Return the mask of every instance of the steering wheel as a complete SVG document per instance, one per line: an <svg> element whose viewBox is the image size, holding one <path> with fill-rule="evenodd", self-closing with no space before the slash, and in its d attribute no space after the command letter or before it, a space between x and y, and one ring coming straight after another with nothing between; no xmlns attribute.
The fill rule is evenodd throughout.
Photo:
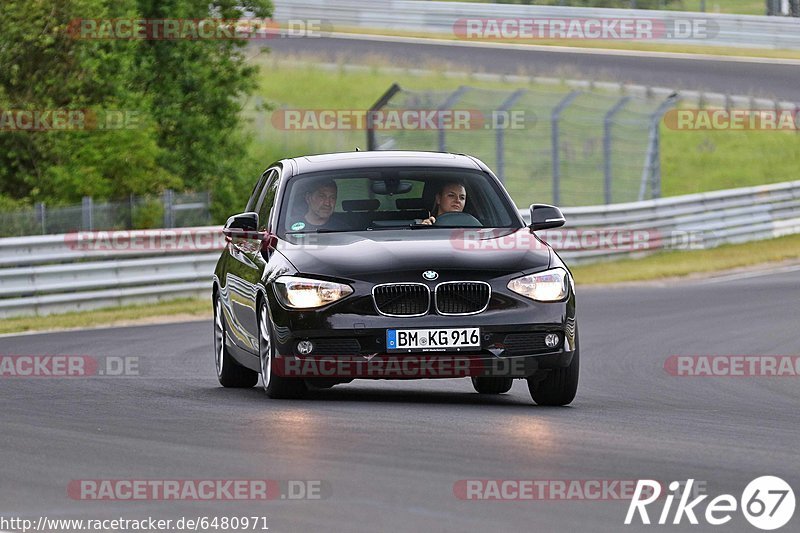
<svg viewBox="0 0 800 533"><path fill-rule="evenodd" d="M452 227L483 227L483 224L471 214L462 212L447 212L436 217L435 226Z"/></svg>

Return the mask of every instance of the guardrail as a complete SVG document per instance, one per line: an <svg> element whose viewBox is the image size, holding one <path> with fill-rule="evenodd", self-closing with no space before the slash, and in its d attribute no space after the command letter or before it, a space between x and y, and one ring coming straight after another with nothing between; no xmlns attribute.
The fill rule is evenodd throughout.
<svg viewBox="0 0 800 533"><path fill-rule="evenodd" d="M225 243L219 227L203 227L165 230L113 231L0 239L0 318L18 315L38 315L184 297L209 297L213 268ZM563 228L539 233L572 264L646 255L664 249L709 248L728 243L738 243L800 233L800 181L623 204L563 209L569 223ZM521 243L508 242L508 246L535 246L537 241L529 239ZM530 215L526 208L520 212L527 221Z"/></svg>
<svg viewBox="0 0 800 533"><path fill-rule="evenodd" d="M718 46L800 50L800 18L743 15L728 15L692 12L548 6L534 6L510 4L492 4L406 0L373 0L369 1L337 0L275 0L275 19L279 21L299 20L322 20L335 31L345 31L349 28L365 28L453 35L455 22L468 18L477 19L490 17L494 19L645 19L663 21L669 28L677 21L683 27L692 27L696 21L703 26L707 21L708 35L702 39L695 35L685 38L653 38L651 42Z"/></svg>

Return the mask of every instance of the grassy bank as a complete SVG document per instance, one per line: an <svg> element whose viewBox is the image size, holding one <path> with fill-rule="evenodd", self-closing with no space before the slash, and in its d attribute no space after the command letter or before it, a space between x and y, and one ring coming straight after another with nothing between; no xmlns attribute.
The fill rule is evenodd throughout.
<svg viewBox="0 0 800 533"><path fill-rule="evenodd" d="M779 238L736 245L726 245L706 250L661 252L641 259L632 259L574 267L572 270L577 284L590 285L642 281L710 274L716 272L790 260L800 259L800 235L792 235Z"/></svg>
<svg viewBox="0 0 800 533"><path fill-rule="evenodd" d="M182 299L151 304L126 306L87 311L50 315L43 317L20 317L0 320L0 334L20 333L47 330L83 329L101 326L110 326L117 325L121 326L162 322L169 320L189 320L212 316L210 299Z"/></svg>
<svg viewBox="0 0 800 533"><path fill-rule="evenodd" d="M727 46L714 46L703 44L703 41L697 41L697 44L675 44L642 40L610 40L566 39L500 39L472 38L468 42L483 42L499 44L526 45L583 48L609 50L632 51L678 54L695 54L734 57L743 57L800 60L800 51L785 49L752 48ZM336 27L337 32L344 33L400 37L423 38L457 41L466 39L450 33L433 33L384 29L375 29L356 27Z"/></svg>

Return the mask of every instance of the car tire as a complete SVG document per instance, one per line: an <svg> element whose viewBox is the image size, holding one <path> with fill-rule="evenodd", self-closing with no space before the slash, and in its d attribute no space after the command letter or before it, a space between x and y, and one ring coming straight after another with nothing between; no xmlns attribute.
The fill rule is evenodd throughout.
<svg viewBox="0 0 800 533"><path fill-rule="evenodd" d="M474 390L480 394L502 394L508 392L511 388L513 384L513 378L495 377L471 377Z"/></svg>
<svg viewBox="0 0 800 533"><path fill-rule="evenodd" d="M262 383L263 388L268 397L275 399L293 399L302 397L307 390L305 382L302 378L294 378L277 375L275 371L275 348L272 340L273 336L269 313L266 303L262 302L259 308L258 320L259 328L259 354Z"/></svg>
<svg viewBox="0 0 800 533"><path fill-rule="evenodd" d="M225 343L226 331L225 321L221 302L218 296L214 301L214 336L215 364L219 382L223 387L230 388L250 388L254 386L258 383L258 373L240 365L229 353Z"/></svg>
<svg viewBox="0 0 800 533"><path fill-rule="evenodd" d="M579 378L579 349L576 347L571 363L568 367L548 370L543 378L536 375L528 379L528 386L532 399L537 405L548 406L562 406L570 404L576 396Z"/></svg>

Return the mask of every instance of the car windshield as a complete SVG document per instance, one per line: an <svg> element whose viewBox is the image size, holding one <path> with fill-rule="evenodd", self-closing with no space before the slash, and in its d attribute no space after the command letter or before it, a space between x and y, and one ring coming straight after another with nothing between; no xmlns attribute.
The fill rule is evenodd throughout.
<svg viewBox="0 0 800 533"><path fill-rule="evenodd" d="M283 195L278 225L279 234L366 231L397 229L422 230L446 227L491 228L511 228L522 227L515 206L492 177L482 172L460 169L425 168L403 169L341 170L305 174L291 178Z"/></svg>

